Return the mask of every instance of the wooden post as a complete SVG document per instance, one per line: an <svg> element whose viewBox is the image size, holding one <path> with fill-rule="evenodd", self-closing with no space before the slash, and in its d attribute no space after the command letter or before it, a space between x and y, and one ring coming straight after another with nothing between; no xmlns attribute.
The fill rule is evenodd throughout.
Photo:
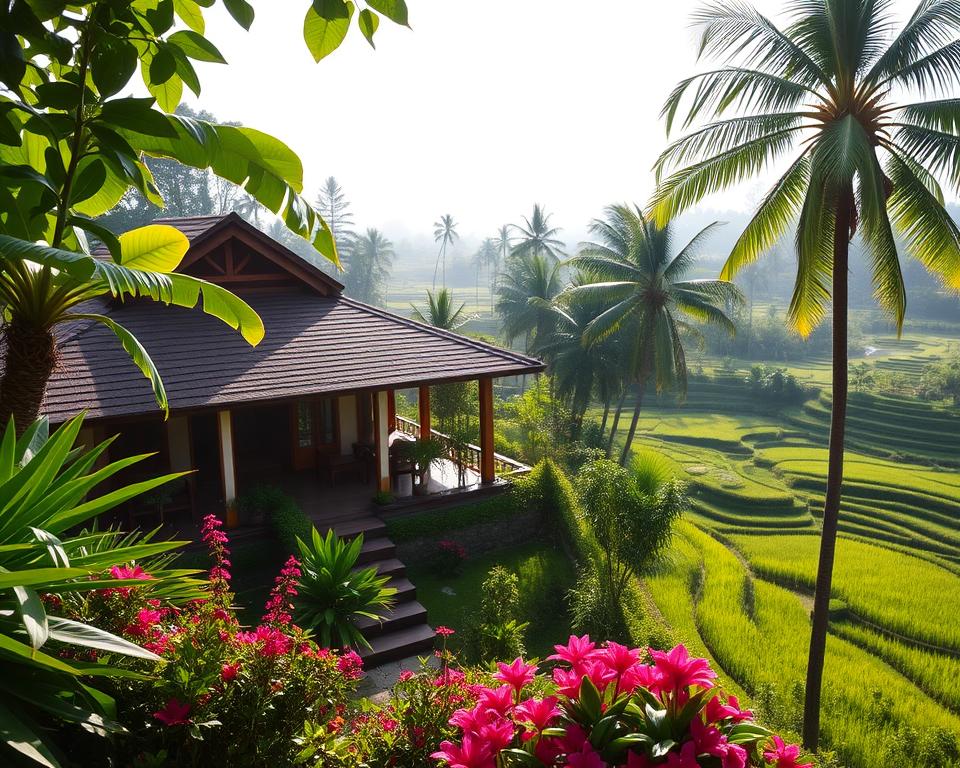
<svg viewBox="0 0 960 768"><path fill-rule="evenodd" d="M389 467L389 449L388 440L389 436L388 423L388 402L387 391L374 392L374 435L376 454L376 467L377 487L379 491L386 492L391 491L391 481Z"/></svg>
<svg viewBox="0 0 960 768"><path fill-rule="evenodd" d="M493 386L492 378L479 378L480 446L481 452L480 462L481 466L481 483L488 484L495 482L494 441L493 414Z"/></svg>
<svg viewBox="0 0 960 768"><path fill-rule="evenodd" d="M421 440L430 438L431 424L430 395L430 389L429 385L421 385L419 388L418 400L419 412L419 423Z"/></svg>
<svg viewBox="0 0 960 768"><path fill-rule="evenodd" d="M237 527L238 521L235 506L235 501L237 493L236 480L236 472L232 428L232 419L230 410L222 410L217 412L217 420L219 439L222 488L225 506L227 528Z"/></svg>
<svg viewBox="0 0 960 768"><path fill-rule="evenodd" d="M396 401L395 390L387 390L387 409L388 433L397 429L396 410Z"/></svg>

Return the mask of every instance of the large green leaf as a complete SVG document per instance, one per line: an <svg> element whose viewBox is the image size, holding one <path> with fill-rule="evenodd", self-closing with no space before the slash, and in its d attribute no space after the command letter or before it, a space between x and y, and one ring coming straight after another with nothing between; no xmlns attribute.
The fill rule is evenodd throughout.
<svg viewBox="0 0 960 768"><path fill-rule="evenodd" d="M49 620L49 636L55 640L70 644L153 661L160 661L161 657L137 645L98 628L65 618L50 616Z"/></svg>
<svg viewBox="0 0 960 768"><path fill-rule="evenodd" d="M313 0L304 18L303 35L308 48L317 63L338 48L346 37L355 6L351 0Z"/></svg>
<svg viewBox="0 0 960 768"><path fill-rule="evenodd" d="M371 8L377 11L396 23L409 26L408 15L408 10L405 0L367 0L367 5Z"/></svg>
<svg viewBox="0 0 960 768"><path fill-rule="evenodd" d="M174 226L153 224L127 231L119 236L120 254L119 263L129 268L148 271L171 272L179 265L190 246L188 238Z"/></svg>

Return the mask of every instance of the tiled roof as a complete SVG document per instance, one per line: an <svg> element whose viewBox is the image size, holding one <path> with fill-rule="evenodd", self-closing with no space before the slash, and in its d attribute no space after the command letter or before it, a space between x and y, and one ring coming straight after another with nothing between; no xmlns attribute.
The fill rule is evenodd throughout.
<svg viewBox="0 0 960 768"><path fill-rule="evenodd" d="M186 217L167 217L154 220L151 224L165 224L173 226L182 232L192 243L198 238L205 234L230 216L231 215L217 215ZM109 257L109 250L101 243L93 252L94 256Z"/></svg>
<svg viewBox="0 0 960 768"><path fill-rule="evenodd" d="M263 319L267 335L258 347L250 348L237 333L219 321L194 310L161 306L145 300L110 309L110 315L140 339L160 370L172 409L206 408L366 389L394 388L488 376L501 376L537 372L543 367L539 361L409 320L346 298L293 290L245 297ZM108 329L94 323L61 335L59 368L49 383L44 412L56 423L85 408L91 418L158 413L151 388Z"/></svg>

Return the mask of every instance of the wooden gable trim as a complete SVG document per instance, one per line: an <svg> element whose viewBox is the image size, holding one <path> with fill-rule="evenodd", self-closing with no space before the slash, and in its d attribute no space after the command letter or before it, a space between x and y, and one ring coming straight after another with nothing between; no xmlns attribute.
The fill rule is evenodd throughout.
<svg viewBox="0 0 960 768"><path fill-rule="evenodd" d="M281 268L287 274L324 296L338 296L344 287L337 281L306 262L297 255L251 225L235 214L230 214L219 224L193 241L177 271L183 271L202 259L214 266L219 272L225 272L210 257L215 249L226 243L227 274L232 272L233 253L229 243L236 239ZM246 264L246 260L242 260L239 268Z"/></svg>

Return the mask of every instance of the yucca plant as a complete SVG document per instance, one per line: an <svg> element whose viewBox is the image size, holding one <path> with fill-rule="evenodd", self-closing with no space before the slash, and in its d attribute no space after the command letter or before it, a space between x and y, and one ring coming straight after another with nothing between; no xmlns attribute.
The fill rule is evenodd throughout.
<svg viewBox="0 0 960 768"><path fill-rule="evenodd" d="M78 724L99 733L120 732L111 698L95 688L92 678L131 673L105 663L82 660L88 649L158 661L154 654L100 629L55 615L56 601L44 601L41 595L65 595L117 585L115 580L104 576L111 566L159 557L152 565L164 565L162 556L186 542L152 541L150 537L126 537L114 529L100 531L92 528L71 536L71 532L134 497L181 475L171 474L95 495L97 485L146 457L133 456L94 467L111 441L89 448L75 447L83 419L81 414L50 435L46 420L35 421L18 440L12 421L0 440L0 725L6 749L43 766L59 766L56 749L50 740L50 721ZM201 583L191 578L195 571L153 569L149 583L153 597L181 601L199 596Z"/></svg>
<svg viewBox="0 0 960 768"><path fill-rule="evenodd" d="M358 618L365 617L375 620L383 620L383 612L393 606L396 589L387 585L390 577L379 576L375 567L357 569L356 564L363 545L363 534L348 542L339 538L331 528L324 537L314 527L309 543L297 538L301 556L301 573L295 605L298 623L316 632L320 645L342 647L360 646L369 648L370 644L363 636L356 624Z"/></svg>

